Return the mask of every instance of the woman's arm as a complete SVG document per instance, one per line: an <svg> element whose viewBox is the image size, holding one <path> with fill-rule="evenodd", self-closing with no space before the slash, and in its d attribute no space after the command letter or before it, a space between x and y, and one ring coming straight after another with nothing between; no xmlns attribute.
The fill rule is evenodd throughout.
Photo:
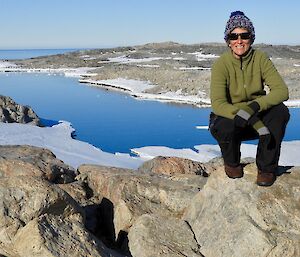
<svg viewBox="0 0 300 257"><path fill-rule="evenodd" d="M221 60L217 60L219 61L216 61L212 68L211 77L210 96L212 107L213 112L217 115L228 118L233 119L235 115L235 114L238 110L238 108L232 105L229 101L230 101L229 96L228 97L229 92L227 84L226 70L225 65Z"/></svg>
<svg viewBox="0 0 300 257"><path fill-rule="evenodd" d="M275 105L277 105L283 102L284 101L288 100L289 96L288 89L285 83L272 62L267 56L266 54L262 54L260 62L261 62L262 77L264 82L269 88L270 92L266 95L258 98L256 100L260 106L262 110L266 110L271 107Z"/></svg>

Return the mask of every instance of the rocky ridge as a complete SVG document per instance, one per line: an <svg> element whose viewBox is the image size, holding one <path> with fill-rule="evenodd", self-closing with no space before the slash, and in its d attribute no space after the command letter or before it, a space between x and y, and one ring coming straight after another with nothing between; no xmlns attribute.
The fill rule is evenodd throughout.
<svg viewBox="0 0 300 257"><path fill-rule="evenodd" d="M182 95L189 95L198 96L204 98L209 96L210 68L216 57L225 51L228 47L224 44L211 43L201 44L185 45L172 42L167 42L163 43L154 43L137 46L110 48L112 49L103 49L83 50L69 53L43 57L33 58L25 60L15 60L14 62L18 65L25 68L47 68L94 67L92 80L101 80L122 78L148 81L156 86L146 91L146 93L161 94L168 92L178 92ZM260 49L268 53L280 73L283 77L289 87L291 99L300 99L299 87L300 77L300 47L298 46L257 44L254 48Z"/></svg>

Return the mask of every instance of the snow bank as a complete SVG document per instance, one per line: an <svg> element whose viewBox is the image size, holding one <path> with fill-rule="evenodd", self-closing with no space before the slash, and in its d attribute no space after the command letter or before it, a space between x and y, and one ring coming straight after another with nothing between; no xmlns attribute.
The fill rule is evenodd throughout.
<svg viewBox="0 0 300 257"><path fill-rule="evenodd" d="M57 157L75 168L84 163L104 165L108 166L125 167L135 169L146 160L138 157L132 157L128 154L113 154L105 152L87 143L78 140L72 139L71 134L74 130L69 122L61 121L59 124L52 127L45 127L43 128L35 126L15 123L0 123L0 145L30 145L45 148L51 150Z"/></svg>
<svg viewBox="0 0 300 257"><path fill-rule="evenodd" d="M45 148L51 150L56 156L67 164L75 168L82 164L95 164L107 166L112 166L124 168L136 169L144 162L158 156L176 156L202 162L207 162L213 158L221 155L219 146L215 145L203 145L195 146L195 150L191 149L174 149L162 146L150 146L132 149L132 152L136 154L136 158L125 153L116 153L114 154L105 152L87 143L78 140L72 139L71 134L74 130L69 122L62 121L57 125L42 128L30 125L14 123L0 123L0 145L30 145ZM291 141L282 143L281 155L279 163L286 166L300 166L299 151L300 153L300 141ZM241 153L242 151L242 158L247 157L255 157L256 153L256 145L242 144Z"/></svg>
<svg viewBox="0 0 300 257"><path fill-rule="evenodd" d="M101 86L110 87L116 89L127 91L134 93L140 93L144 91L145 90L150 89L156 86L147 81L134 80L130 79L118 78L116 79L101 80L85 79L80 79L79 82L93 84Z"/></svg>

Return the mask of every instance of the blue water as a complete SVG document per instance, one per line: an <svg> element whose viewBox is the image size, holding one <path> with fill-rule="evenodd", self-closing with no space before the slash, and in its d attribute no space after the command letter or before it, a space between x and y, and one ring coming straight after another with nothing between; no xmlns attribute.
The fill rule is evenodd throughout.
<svg viewBox="0 0 300 257"><path fill-rule="evenodd" d="M88 142L108 152L129 152L131 148L153 145L161 145L176 148L189 148L201 143L212 143L214 142L207 130L200 130L196 129L196 125L207 125L208 116L210 111L209 109L201 109L183 105L164 104L152 101L143 101L137 100L125 94L121 93L112 92L78 83L77 79L69 78L62 76L50 76L43 74L19 73L2 73L0 76L0 94L10 96L17 102L25 105L29 105L35 110L39 117L49 120L66 120L71 122L76 130L76 137L81 140Z"/></svg>
<svg viewBox="0 0 300 257"><path fill-rule="evenodd" d="M52 55L57 54L61 54L78 50L80 49L24 49L14 50L16 49L10 50L1 50L0 48L0 59L5 60L20 59L31 58L41 56Z"/></svg>
<svg viewBox="0 0 300 257"><path fill-rule="evenodd" d="M0 73L0 94L12 97L18 103L31 106L39 116L50 124L62 120L70 121L76 130L76 139L88 142L105 151L114 153L119 152L128 153L133 148L148 146L166 146L174 148L192 148L196 145L203 144L217 144L206 129L201 130L196 129L196 125L207 125L210 109L200 109L192 106L169 104L152 101L145 101L137 100L125 94L108 91L78 83L76 78L69 78L59 75L53 75L25 73ZM291 117L286 133L285 140L300 140L299 128L300 108L290 109ZM30 53L26 52L31 58Z"/></svg>

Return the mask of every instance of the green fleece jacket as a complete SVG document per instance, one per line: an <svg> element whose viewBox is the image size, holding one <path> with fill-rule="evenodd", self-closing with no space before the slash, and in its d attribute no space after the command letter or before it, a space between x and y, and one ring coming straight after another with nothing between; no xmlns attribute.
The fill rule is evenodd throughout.
<svg viewBox="0 0 300 257"><path fill-rule="evenodd" d="M255 100L260 105L260 111L266 110L271 107L280 103L288 99L288 88L271 61L266 54L258 50L250 49L247 55L239 59L235 58L230 50L221 55L213 65L211 75L211 80L210 95L213 112L217 115L232 119L242 106L244 106ZM266 85L268 88L268 93L264 90Z"/></svg>

